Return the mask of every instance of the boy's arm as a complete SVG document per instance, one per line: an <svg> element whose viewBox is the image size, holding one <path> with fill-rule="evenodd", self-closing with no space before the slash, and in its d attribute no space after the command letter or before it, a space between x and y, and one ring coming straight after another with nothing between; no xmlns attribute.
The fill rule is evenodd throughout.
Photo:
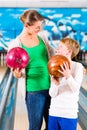
<svg viewBox="0 0 87 130"><path fill-rule="evenodd" d="M73 78L72 74L67 80L67 82L73 92L77 91L78 90L79 92L79 88L80 89L83 77L83 68L82 64L78 63L76 67L76 70L74 70L75 72L75 76Z"/></svg>
<svg viewBox="0 0 87 130"><path fill-rule="evenodd" d="M52 97L56 97L58 94L59 84L59 80L57 80L53 77L51 77L51 86L49 90L49 95Z"/></svg>

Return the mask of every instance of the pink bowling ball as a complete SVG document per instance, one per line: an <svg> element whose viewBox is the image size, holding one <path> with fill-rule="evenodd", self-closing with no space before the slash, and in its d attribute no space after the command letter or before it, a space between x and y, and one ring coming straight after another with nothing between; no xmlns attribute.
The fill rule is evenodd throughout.
<svg viewBox="0 0 87 130"><path fill-rule="evenodd" d="M17 68L21 69L26 67L28 65L29 61L29 56L27 52L25 52L27 51L20 47L15 47L11 49L10 49L7 54L6 57L6 62L8 67L16 69Z"/></svg>

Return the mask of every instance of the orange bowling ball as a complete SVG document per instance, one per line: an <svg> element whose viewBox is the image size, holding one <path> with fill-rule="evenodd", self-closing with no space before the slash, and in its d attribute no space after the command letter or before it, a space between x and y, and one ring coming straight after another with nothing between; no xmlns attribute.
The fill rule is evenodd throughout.
<svg viewBox="0 0 87 130"><path fill-rule="evenodd" d="M62 55L54 55L56 56L52 56L48 62L48 68L49 74L54 76L55 78L59 78L64 76L57 70L61 70L60 64L61 65L63 65L65 61L67 64L68 62L68 64L70 68L70 63L68 59L66 59L68 58Z"/></svg>

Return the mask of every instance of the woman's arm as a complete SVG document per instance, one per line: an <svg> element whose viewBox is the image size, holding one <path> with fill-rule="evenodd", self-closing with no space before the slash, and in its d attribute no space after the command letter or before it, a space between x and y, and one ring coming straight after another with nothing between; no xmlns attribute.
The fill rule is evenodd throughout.
<svg viewBox="0 0 87 130"><path fill-rule="evenodd" d="M25 69L21 69L23 70L18 69L14 70L15 69L11 68L12 74L13 72L14 77L18 78L25 77ZM18 36L16 39L11 40L8 47L8 51L13 48L16 47L21 47L21 44L19 38L18 40Z"/></svg>
<svg viewBox="0 0 87 130"><path fill-rule="evenodd" d="M44 44L45 44L47 49L48 55L49 58L55 54L55 48L49 44L49 41L47 36L45 32L43 31L41 31L38 35L41 37L44 42Z"/></svg>

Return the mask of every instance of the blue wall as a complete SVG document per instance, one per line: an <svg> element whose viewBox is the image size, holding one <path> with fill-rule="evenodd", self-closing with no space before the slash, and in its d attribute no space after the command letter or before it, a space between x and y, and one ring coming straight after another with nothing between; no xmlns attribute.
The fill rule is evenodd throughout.
<svg viewBox="0 0 87 130"><path fill-rule="evenodd" d="M47 33L51 44L55 44L53 45L56 46L59 40L64 37L69 37L73 38L78 41L80 45L82 50L87 50L87 9L85 8L32 8L35 9L40 13L46 18L46 22L47 24L43 28ZM25 9L31 9L29 8L0 8L0 51L1 50L5 49L1 46L2 43L4 46L7 46L8 42L12 39L16 37L21 31L23 26L19 18L21 14L22 14Z"/></svg>

